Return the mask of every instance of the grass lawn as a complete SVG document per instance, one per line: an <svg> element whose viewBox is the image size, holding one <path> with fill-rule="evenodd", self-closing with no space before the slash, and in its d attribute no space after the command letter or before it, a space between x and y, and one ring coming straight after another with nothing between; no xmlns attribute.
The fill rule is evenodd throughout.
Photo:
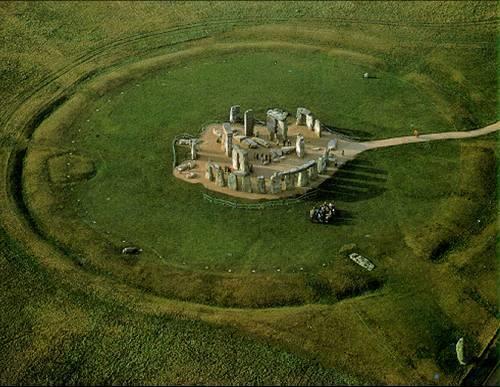
<svg viewBox="0 0 500 387"><path fill-rule="evenodd" d="M231 104L254 109L261 119L268 107L282 107L294 114L296 106L307 106L325 123L350 136L366 140L411 134L413 126L422 133L477 128L496 120L496 6L489 3L298 2L274 3L101 3L7 4L0 7L2 104L0 116L0 384L328 384L370 382L389 384L457 384L468 368L458 366L453 346L460 337L466 338L468 356L476 357L499 325L496 288L498 136L492 135L470 140L423 143L365 152L322 185L319 197L294 206L254 211L221 207L203 200L204 189L173 178L171 140L180 132L196 134L204 123L226 120ZM333 226L310 223L307 211L322 200L335 200L342 218ZM373 261L377 268L368 274L339 251L347 244ZM138 257L123 257L120 248L132 244L145 248ZM366 71L374 78L361 78Z"/></svg>

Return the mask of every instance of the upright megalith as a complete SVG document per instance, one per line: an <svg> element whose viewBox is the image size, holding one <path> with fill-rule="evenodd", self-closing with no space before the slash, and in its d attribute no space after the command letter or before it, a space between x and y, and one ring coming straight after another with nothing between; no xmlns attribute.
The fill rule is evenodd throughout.
<svg viewBox="0 0 500 387"><path fill-rule="evenodd" d="M315 119L314 124L314 132L317 137L321 137L321 123L319 119Z"/></svg>
<svg viewBox="0 0 500 387"><path fill-rule="evenodd" d="M246 174L250 172L249 152L246 150L241 148L235 144L232 150L232 166L234 170L240 171Z"/></svg>
<svg viewBox="0 0 500 387"><path fill-rule="evenodd" d="M278 121L278 125L277 132L279 138L283 141L289 140L288 139L288 125L285 119L282 121Z"/></svg>
<svg viewBox="0 0 500 387"><path fill-rule="evenodd" d="M215 180L214 171L213 165L209 162L207 162L206 167L206 171L205 175L206 179L210 181L214 181Z"/></svg>
<svg viewBox="0 0 500 387"><path fill-rule="evenodd" d="M299 107L297 108L296 117L296 125L305 125L306 121L306 116L312 113L307 109L303 107Z"/></svg>
<svg viewBox="0 0 500 387"><path fill-rule="evenodd" d="M317 170L318 174L322 174L326 172L327 166L327 164L326 157L323 155L317 159Z"/></svg>
<svg viewBox="0 0 500 387"><path fill-rule="evenodd" d="M234 173L230 173L228 176L227 183L228 188L236 191L237 189L238 191L238 184L237 177Z"/></svg>
<svg viewBox="0 0 500 387"><path fill-rule="evenodd" d="M224 152L226 156L230 157L232 156L233 142L233 131L231 125L228 123L224 123L222 126L222 145Z"/></svg>
<svg viewBox="0 0 500 387"><path fill-rule="evenodd" d="M251 193L252 191L251 177L248 175L244 175L243 177L242 175L241 191L248 192L246 193Z"/></svg>
<svg viewBox="0 0 500 387"><path fill-rule="evenodd" d="M302 170L298 172L297 186L300 187L305 187L308 185L309 181L309 175L307 170Z"/></svg>
<svg viewBox="0 0 500 387"><path fill-rule="evenodd" d="M244 132L245 136L252 137L254 134L254 128L255 122L253 110L249 109L251 110L246 110L244 114Z"/></svg>
<svg viewBox="0 0 500 387"><path fill-rule="evenodd" d="M308 129L313 130L314 128L314 116L310 113L306 115L306 125Z"/></svg>
<svg viewBox="0 0 500 387"><path fill-rule="evenodd" d="M271 140L275 140L277 137L282 140L288 140L288 128L286 120L289 114L290 113L277 108L273 109L269 109L267 112L266 124Z"/></svg>
<svg viewBox="0 0 500 387"><path fill-rule="evenodd" d="M263 176L258 176L257 179L257 189L258 193L266 193L265 181L265 177Z"/></svg>
<svg viewBox="0 0 500 387"><path fill-rule="evenodd" d="M230 115L229 120L231 124L233 124L241 121L241 115L240 117L241 111L240 105L235 105L230 107Z"/></svg>
<svg viewBox="0 0 500 387"><path fill-rule="evenodd" d="M304 137L303 135L299 133L296 138L296 145L295 147L297 156L300 158L303 158L305 154L305 142Z"/></svg>
<svg viewBox="0 0 500 387"><path fill-rule="evenodd" d="M220 187L225 187L226 185L226 183L224 171L221 167L217 165L216 167L215 176L215 180L216 184Z"/></svg>
<svg viewBox="0 0 500 387"><path fill-rule="evenodd" d="M192 160L196 160L197 158L197 141L195 140L191 140L191 144L190 142L191 148L191 158Z"/></svg>
<svg viewBox="0 0 500 387"><path fill-rule="evenodd" d="M272 194L276 194L281 192L281 175L277 172L275 172L270 178L270 191Z"/></svg>
<svg viewBox="0 0 500 387"><path fill-rule="evenodd" d="M284 190L288 191L289 190L293 190L295 187L295 174L291 173L288 173L284 175Z"/></svg>
<svg viewBox="0 0 500 387"><path fill-rule="evenodd" d="M315 160L308 168L308 176L310 180L315 180L318 176L317 166Z"/></svg>

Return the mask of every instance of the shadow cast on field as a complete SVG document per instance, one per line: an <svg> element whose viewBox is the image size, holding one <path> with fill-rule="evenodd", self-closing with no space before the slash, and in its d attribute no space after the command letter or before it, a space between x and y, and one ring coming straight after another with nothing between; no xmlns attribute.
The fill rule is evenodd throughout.
<svg viewBox="0 0 500 387"><path fill-rule="evenodd" d="M388 175L387 171L379 168L373 167L371 163L365 160L352 160L341 167L332 177L321 184L318 191L317 199L322 200L330 200L348 202L356 202L371 199L382 194L388 189L384 186Z"/></svg>
<svg viewBox="0 0 500 387"><path fill-rule="evenodd" d="M343 128L337 127L330 125L324 125L324 126L328 131L348 137L352 140L356 140L361 141L369 140L373 138L373 133L366 131L358 129L348 128Z"/></svg>

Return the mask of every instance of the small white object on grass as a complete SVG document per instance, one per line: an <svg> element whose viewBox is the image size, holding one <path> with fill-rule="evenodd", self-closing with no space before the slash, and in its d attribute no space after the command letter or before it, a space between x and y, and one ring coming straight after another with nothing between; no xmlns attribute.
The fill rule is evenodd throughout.
<svg viewBox="0 0 500 387"><path fill-rule="evenodd" d="M369 76L369 75L366 71L366 74L365 72L363 76L366 80Z"/></svg>
<svg viewBox="0 0 500 387"><path fill-rule="evenodd" d="M250 271L253 273L255 273L257 271L253 269L253 270Z"/></svg>
<svg viewBox="0 0 500 387"><path fill-rule="evenodd" d="M231 273L233 271L230 269L228 269L228 272Z"/></svg>
<svg viewBox="0 0 500 387"><path fill-rule="evenodd" d="M279 268L275 271L280 272L280 269Z"/></svg>

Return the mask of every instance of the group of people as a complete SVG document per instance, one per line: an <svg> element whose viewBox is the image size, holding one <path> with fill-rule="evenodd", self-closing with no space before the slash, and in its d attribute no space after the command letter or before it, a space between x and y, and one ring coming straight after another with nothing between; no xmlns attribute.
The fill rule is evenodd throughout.
<svg viewBox="0 0 500 387"><path fill-rule="evenodd" d="M334 203L330 202L325 202L318 207L313 208L310 212L310 217L312 222L323 223L331 223L334 219L336 212Z"/></svg>

